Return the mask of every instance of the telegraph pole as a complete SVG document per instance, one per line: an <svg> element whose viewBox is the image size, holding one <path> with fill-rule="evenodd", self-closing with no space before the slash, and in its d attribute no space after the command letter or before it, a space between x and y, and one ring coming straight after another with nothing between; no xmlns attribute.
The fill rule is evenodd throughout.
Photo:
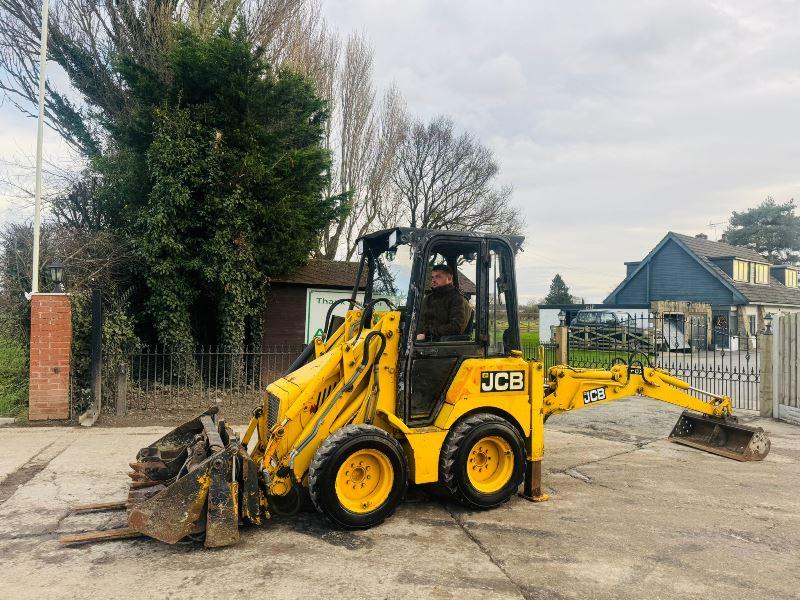
<svg viewBox="0 0 800 600"><path fill-rule="evenodd" d="M36 157L35 203L33 242L33 256L31 294L37 293L39 288L39 256L42 191L42 162L46 75L48 27L49 9L49 0L43 0L41 18L41 34L39 80L37 144Z"/></svg>

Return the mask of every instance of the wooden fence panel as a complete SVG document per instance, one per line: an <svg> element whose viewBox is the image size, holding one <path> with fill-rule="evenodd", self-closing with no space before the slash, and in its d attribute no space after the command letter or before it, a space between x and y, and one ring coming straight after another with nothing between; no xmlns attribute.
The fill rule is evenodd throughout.
<svg viewBox="0 0 800 600"><path fill-rule="evenodd" d="M787 315L782 315L776 320L775 333L777 338L775 342L774 371L773 377L774 385L774 416L787 421L800 424L800 359L797 354L800 350L800 312Z"/></svg>

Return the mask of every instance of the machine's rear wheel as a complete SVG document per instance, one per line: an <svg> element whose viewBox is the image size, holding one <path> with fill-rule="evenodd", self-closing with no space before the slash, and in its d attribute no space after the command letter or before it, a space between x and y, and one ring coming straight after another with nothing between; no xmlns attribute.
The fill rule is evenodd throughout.
<svg viewBox="0 0 800 600"><path fill-rule="evenodd" d="M453 498L471 508L486 509L495 507L505 502L516 492L524 477L525 456L524 441L516 428L503 418L492 414L478 414L469 417L457 424L449 433L442 448L440 459L440 480Z"/></svg>
<svg viewBox="0 0 800 600"><path fill-rule="evenodd" d="M408 466L403 450L398 441L377 426L363 425L347 425L330 436L319 447L309 468L309 490L312 501L317 509L338 525L351 529L364 529L379 524L393 513L402 499L406 489L408 477Z"/></svg>

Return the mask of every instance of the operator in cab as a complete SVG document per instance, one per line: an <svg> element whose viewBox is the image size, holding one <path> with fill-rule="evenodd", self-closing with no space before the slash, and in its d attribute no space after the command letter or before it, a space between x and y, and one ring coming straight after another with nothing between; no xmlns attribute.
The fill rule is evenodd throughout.
<svg viewBox="0 0 800 600"><path fill-rule="evenodd" d="M442 337L463 335L467 329L472 310L467 299L456 289L453 283L453 272L449 266L443 264L433 266L431 276L431 289L423 298L421 310L420 324L418 329L417 340L424 341L439 341Z"/></svg>

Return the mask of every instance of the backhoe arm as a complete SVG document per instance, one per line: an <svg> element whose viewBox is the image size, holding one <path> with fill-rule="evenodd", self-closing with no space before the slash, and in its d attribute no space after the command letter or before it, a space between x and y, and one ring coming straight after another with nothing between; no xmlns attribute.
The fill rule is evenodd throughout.
<svg viewBox="0 0 800 600"><path fill-rule="evenodd" d="M558 365L550 369L546 388L542 403L542 415L544 419L552 415L608 402L633 395L644 396L688 409L682 414L670 435L670 440L740 461L761 460L769 453L770 441L763 429L739 424L733 414L731 398L698 389L662 369L635 362L629 365L618 363L608 370L578 370Z"/></svg>
<svg viewBox="0 0 800 600"><path fill-rule="evenodd" d="M545 392L543 413L545 418L551 415L600 404L626 397L637 395L644 396L686 408L707 415L720 418L732 416L732 405L730 397L713 394L694 388L684 381L671 375L663 369L648 366L617 364L609 370L578 370L563 366L552 367L548 375L548 386ZM703 395L708 399L703 399L690 395L688 390Z"/></svg>

